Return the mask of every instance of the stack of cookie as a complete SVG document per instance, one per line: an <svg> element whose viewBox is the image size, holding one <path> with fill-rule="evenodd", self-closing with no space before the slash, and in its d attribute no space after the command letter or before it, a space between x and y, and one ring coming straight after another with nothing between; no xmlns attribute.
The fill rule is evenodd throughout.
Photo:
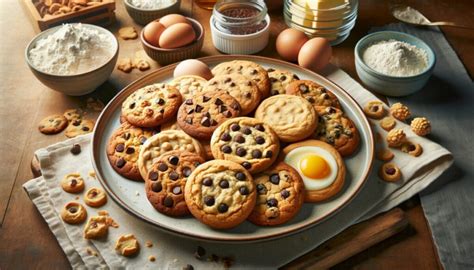
<svg viewBox="0 0 474 270"><path fill-rule="evenodd" d="M328 90L312 81L300 80L296 74L283 70L265 69L254 62L237 60L219 64L212 69L213 79L207 80L194 74L180 76L167 83L158 83L144 87L131 94L122 104L121 125L110 138L107 153L111 165L121 176L136 181L144 181L147 198L156 210L168 216L183 216L191 214L200 221L214 228L223 229L234 227L247 219L257 225L270 226L285 223L297 215L304 202L321 202L337 194L342 188L345 176L345 168L342 156L349 156L357 150L359 142L359 134L354 124L343 112L336 96Z"/></svg>

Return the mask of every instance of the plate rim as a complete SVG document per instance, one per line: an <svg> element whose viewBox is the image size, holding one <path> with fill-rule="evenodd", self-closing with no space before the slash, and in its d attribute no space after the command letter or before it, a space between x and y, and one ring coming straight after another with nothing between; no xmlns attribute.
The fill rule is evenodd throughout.
<svg viewBox="0 0 474 270"><path fill-rule="evenodd" d="M128 205L116 194L112 190L108 185L97 165L100 161L100 143L104 130L98 128L102 123L107 115L114 112L108 109L114 104L132 87L139 82L148 78L153 77L159 74L170 72L179 64L179 62L162 67L143 76L135 80L126 86L113 97L108 103L97 119L92 137L91 160L97 178L110 197L123 209L129 214L165 232L181 237L190 238L196 240L203 240L208 242L243 243L268 241L290 236L308 229L321 223L346 207L360 192L367 181L374 164L374 157L375 145L373 135L372 127L361 107L354 98L339 85L319 74L294 64L279 59L275 59L262 56L250 55L215 55L195 58L205 63L210 62L220 62L236 60L260 61L269 64L273 63L282 66L286 66L309 73L312 76L317 77L335 88L356 106L354 108L360 115L364 116L361 121L367 128L370 134L368 139L369 143L368 147L369 163L363 173L363 178L359 183L354 192L338 207L314 221L303 224L295 228L277 232L264 236L246 236L238 239L221 236L212 237L202 236L198 233L177 230L171 227L159 223L149 218L133 209Z"/></svg>

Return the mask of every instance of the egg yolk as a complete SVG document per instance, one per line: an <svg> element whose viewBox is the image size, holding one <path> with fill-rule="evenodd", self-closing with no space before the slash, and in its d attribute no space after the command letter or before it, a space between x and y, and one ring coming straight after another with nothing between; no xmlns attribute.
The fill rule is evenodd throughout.
<svg viewBox="0 0 474 270"><path fill-rule="evenodd" d="M316 155L309 155L304 157L304 158L300 160L300 168L303 175L309 178L316 179L320 179L324 178L330 174L331 170L329 165L325 159L320 156Z"/></svg>

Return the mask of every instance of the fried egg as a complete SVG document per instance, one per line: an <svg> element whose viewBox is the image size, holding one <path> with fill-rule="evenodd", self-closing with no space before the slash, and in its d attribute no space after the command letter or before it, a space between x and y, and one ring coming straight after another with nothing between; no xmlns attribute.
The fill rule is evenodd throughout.
<svg viewBox="0 0 474 270"><path fill-rule="evenodd" d="M303 180L307 190L320 190L328 187L335 182L338 172L338 168L336 160L328 150L317 146L303 146L294 149L287 153L284 160L285 162L297 170Z"/></svg>

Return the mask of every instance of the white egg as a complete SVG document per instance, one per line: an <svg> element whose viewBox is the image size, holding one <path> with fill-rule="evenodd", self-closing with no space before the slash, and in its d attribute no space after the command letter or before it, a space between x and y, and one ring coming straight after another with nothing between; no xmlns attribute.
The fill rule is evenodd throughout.
<svg viewBox="0 0 474 270"><path fill-rule="evenodd" d="M338 172L338 168L336 160L328 151L320 147L314 146L303 146L294 149L289 152L285 157L284 161L291 166L296 169L302 178L304 183L307 190L320 190L328 187L333 184L337 176ZM317 178L319 177L311 177L307 175L303 172L302 163L307 162L311 159L310 156L318 156L323 159L329 167L330 171L325 177ZM308 166L306 172L310 171L313 173L318 174L323 168L319 168L313 165L317 164L308 164L309 168L308 170Z"/></svg>

